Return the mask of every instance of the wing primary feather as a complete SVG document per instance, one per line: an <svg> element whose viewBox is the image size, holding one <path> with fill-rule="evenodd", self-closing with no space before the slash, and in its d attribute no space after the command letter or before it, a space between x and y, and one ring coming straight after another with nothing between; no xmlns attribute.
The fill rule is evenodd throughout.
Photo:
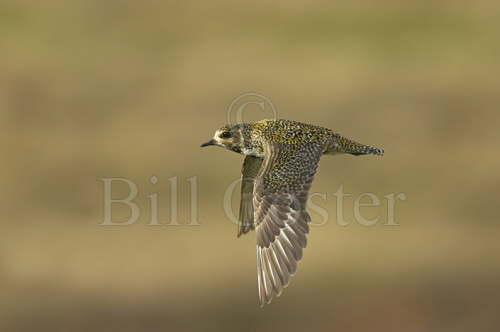
<svg viewBox="0 0 500 332"><path fill-rule="evenodd" d="M306 248L307 244L307 239L304 233L303 233L299 231L295 231L291 224L287 224L287 228L291 233L292 231L295 237L296 237L297 241L302 248ZM294 224L296 224L295 222Z"/></svg>
<svg viewBox="0 0 500 332"><path fill-rule="evenodd" d="M272 257L272 248L270 247L265 249L264 249L266 254L266 258L271 275L274 288L276 294L281 294L282 286L279 271Z"/></svg>
<svg viewBox="0 0 500 332"><path fill-rule="evenodd" d="M269 277L269 273L267 265L264 259L264 255L262 255L262 250L265 248L259 248L260 254L262 272L263 282L264 280L264 285L265 303L270 303L270 301L272 297L272 288L271 281Z"/></svg>
<svg viewBox="0 0 500 332"><path fill-rule="evenodd" d="M269 250L270 255L275 267L280 283L280 288L278 293L277 296L280 296L284 287L286 287L287 281L288 283L288 278L286 278L286 276L288 272L282 268L282 264L279 260L275 251L275 247L273 242L268 250Z"/></svg>
<svg viewBox="0 0 500 332"><path fill-rule="evenodd" d="M289 263L289 271L291 275L295 274L297 268L297 264L293 254L292 249L287 245L289 244L283 244L283 242L287 242L288 243L286 240L282 240L284 239L280 237L276 239L276 240L284 251Z"/></svg>
<svg viewBox="0 0 500 332"><path fill-rule="evenodd" d="M285 268L288 274L292 274L292 272L291 263L290 263L286 253L279 240L278 238L273 244L273 245L275 249L274 253L275 252L277 256L283 264L281 266Z"/></svg>
<svg viewBox="0 0 500 332"><path fill-rule="evenodd" d="M261 307L263 307L265 303L264 287L263 286L262 269L260 253L260 247L256 245L256 249L257 265L258 287L259 303Z"/></svg>

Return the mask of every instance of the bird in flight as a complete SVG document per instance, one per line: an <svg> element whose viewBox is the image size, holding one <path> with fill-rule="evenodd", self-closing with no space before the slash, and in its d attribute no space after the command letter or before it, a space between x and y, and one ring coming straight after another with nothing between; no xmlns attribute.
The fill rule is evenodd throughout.
<svg viewBox="0 0 500 332"><path fill-rule="evenodd" d="M383 155L383 150L350 140L327 128L281 119L275 120L266 119L253 123L243 123L225 126L217 130L213 138L200 146L218 146L245 155L242 170L241 197L238 228L238 237L254 229L256 233L257 251L258 292L260 306L270 303L274 296L280 296L284 288L288 286L291 277L296 273L298 261L302 258L311 219L306 209L309 190L322 155L349 154L357 156L366 154Z"/></svg>

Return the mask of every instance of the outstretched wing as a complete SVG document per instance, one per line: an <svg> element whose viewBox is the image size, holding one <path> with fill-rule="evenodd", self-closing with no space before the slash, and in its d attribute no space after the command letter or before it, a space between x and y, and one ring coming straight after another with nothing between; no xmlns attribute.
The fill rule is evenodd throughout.
<svg viewBox="0 0 500 332"><path fill-rule="evenodd" d="M307 244L306 234L309 230L310 217L306 210L306 205L309 191L324 147L318 146L312 146L300 147L276 143L268 143L264 148L265 157L260 171L255 183L253 203L257 238L257 255L258 287L260 306L270 303L273 297L281 295L283 288L288 286L290 277L296 273L298 261L302 258L303 250Z"/></svg>
<svg viewBox="0 0 500 332"><path fill-rule="evenodd" d="M254 217L253 200L254 182L256 177L259 172L263 159L252 156L246 156L243 164L242 171L241 196L239 216L238 237L254 229Z"/></svg>

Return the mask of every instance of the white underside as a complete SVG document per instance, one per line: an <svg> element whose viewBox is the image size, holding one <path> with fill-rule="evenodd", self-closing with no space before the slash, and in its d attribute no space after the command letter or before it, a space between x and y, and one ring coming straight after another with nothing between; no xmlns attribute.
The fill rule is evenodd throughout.
<svg viewBox="0 0 500 332"><path fill-rule="evenodd" d="M248 155L256 157L260 157L261 158L265 156L257 150L255 149L242 148L241 150L244 155Z"/></svg>

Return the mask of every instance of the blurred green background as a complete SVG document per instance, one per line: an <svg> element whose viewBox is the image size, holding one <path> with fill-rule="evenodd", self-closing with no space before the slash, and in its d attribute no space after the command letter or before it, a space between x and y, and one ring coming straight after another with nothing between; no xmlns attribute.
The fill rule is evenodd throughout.
<svg viewBox="0 0 500 332"><path fill-rule="evenodd" d="M500 327L500 227L498 223L500 118L500 5L493 1L314 1L237 2L57 0L41 2L6 0L0 1L0 141L5 153L1 165L0 330L5 331L362 331L498 331ZM349 137L386 149L384 158L343 156L324 158L312 190L327 195L326 201L317 197L314 202L329 211L329 223L312 228L304 260L284 295L262 310L257 305L254 233L236 240L236 227L227 219L222 204L224 191L239 175L242 157L219 149L199 149L226 120L230 101L249 90L269 96L281 117L330 127ZM337 225L334 192L342 185L347 193L372 192L380 197L392 193L406 193L407 199L396 204L397 226L384 226L386 205L361 210L366 217L382 216L377 226ZM132 225L120 227L99 226L103 219L103 181L104 177L124 177L138 184L141 219ZM172 177L179 177L179 226L149 226L149 194L159 194L161 222L169 220ZM198 176L199 226L189 226L189 177ZM254 120L270 116L258 108L249 109L244 118ZM115 205L113 219L127 218L128 209ZM123 197L129 192L125 185L113 186L113 197ZM346 218L352 220L353 198L345 200ZM153 174L159 178L156 185L148 181ZM322 217L312 212L313 221Z"/></svg>

